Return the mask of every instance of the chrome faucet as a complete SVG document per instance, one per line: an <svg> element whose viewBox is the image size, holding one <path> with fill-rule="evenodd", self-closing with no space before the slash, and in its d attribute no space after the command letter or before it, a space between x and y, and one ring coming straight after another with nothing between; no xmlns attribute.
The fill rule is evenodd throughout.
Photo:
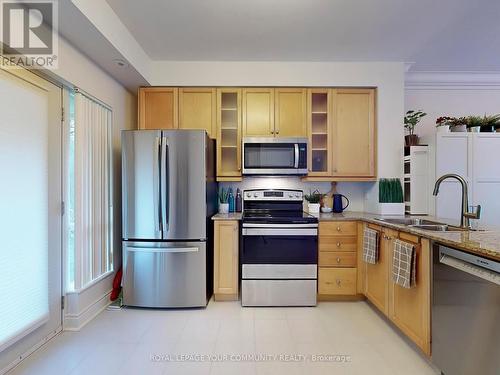
<svg viewBox="0 0 500 375"><path fill-rule="evenodd" d="M461 220L460 224L462 228L470 228L470 219L479 219L481 212L481 206L478 204L476 212L468 212L468 187L467 183L463 177L457 174L445 174L436 181L433 193L434 197L438 195L440 184L446 179L450 178L455 179L460 182L462 189L462 199L461 216Z"/></svg>

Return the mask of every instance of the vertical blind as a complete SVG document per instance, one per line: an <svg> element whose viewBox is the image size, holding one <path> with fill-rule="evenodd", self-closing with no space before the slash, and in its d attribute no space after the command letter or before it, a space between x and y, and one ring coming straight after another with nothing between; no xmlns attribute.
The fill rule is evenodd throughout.
<svg viewBox="0 0 500 375"><path fill-rule="evenodd" d="M75 194L74 223L75 232L74 237L74 289L78 290L83 288L113 269L113 224L112 169L112 113L110 109L82 92L76 92L75 96L74 163Z"/></svg>

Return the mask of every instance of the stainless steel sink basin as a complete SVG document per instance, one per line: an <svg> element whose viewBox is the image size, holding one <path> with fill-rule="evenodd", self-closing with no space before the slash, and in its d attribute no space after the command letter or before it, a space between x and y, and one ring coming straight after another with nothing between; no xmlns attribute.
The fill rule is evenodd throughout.
<svg viewBox="0 0 500 375"><path fill-rule="evenodd" d="M443 232L448 231L464 231L465 229L458 227L452 226L445 224L424 224L422 225L411 225L410 227L418 229L433 231L439 231Z"/></svg>
<svg viewBox="0 0 500 375"><path fill-rule="evenodd" d="M428 220L424 219L414 218L377 218L376 220L393 224L397 224L409 226L426 225L445 225L445 224Z"/></svg>
<svg viewBox="0 0 500 375"><path fill-rule="evenodd" d="M443 232L448 231L463 231L466 229L455 226L452 226L447 224L424 219L416 218L377 218L376 220L392 224L396 224L403 225L409 227L423 230L434 231L439 231Z"/></svg>

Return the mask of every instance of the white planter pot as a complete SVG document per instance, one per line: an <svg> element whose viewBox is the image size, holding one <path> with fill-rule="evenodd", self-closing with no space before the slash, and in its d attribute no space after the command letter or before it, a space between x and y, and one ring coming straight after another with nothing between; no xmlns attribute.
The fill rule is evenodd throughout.
<svg viewBox="0 0 500 375"><path fill-rule="evenodd" d="M378 206L378 213L381 215L404 215L405 213L405 204L403 203L379 203Z"/></svg>
<svg viewBox="0 0 500 375"><path fill-rule="evenodd" d="M466 125L459 125L461 126L456 126L450 127L450 131L453 132L466 132L467 130Z"/></svg>
<svg viewBox="0 0 500 375"><path fill-rule="evenodd" d="M219 203L219 213L222 214L227 214L229 211L229 203Z"/></svg>
<svg viewBox="0 0 500 375"><path fill-rule="evenodd" d="M308 212L312 214L315 214L320 212L320 204L318 203L308 203Z"/></svg>
<svg viewBox="0 0 500 375"><path fill-rule="evenodd" d="M438 126L437 129L437 133L446 133L450 132L450 127L447 125L443 126Z"/></svg>

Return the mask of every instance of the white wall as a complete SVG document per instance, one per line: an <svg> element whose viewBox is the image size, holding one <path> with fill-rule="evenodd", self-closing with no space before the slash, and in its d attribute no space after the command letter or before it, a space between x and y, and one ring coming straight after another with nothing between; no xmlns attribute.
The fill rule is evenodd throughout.
<svg viewBox="0 0 500 375"><path fill-rule="evenodd" d="M414 76L410 75L405 90L405 110L423 110L427 114L415 130L421 139L421 144L430 144L430 165L429 204L431 209L430 213L435 214L435 200L432 195L432 187L437 177L435 173L435 136L436 132L435 123L436 119L441 116L462 116L500 113L500 87L498 74L482 77L480 81L475 73L449 76L449 74L437 73L425 73L426 83L419 83L415 78L424 75L419 73Z"/></svg>
<svg viewBox="0 0 500 375"><path fill-rule="evenodd" d="M402 176L403 130L402 123L404 104L404 64L395 62L373 62L369 63L353 62L172 62L153 62L152 85L180 86L304 86L313 87L330 86L377 87L378 167L378 177L398 177ZM352 184L340 183L338 187L339 191L349 196L352 201L350 209L363 210L364 206L365 193L369 192L368 199L377 199L373 183L364 183ZM308 184L298 183L298 187L307 190L319 187L322 192L330 191L329 184ZM250 182L245 185L256 185Z"/></svg>
<svg viewBox="0 0 500 375"><path fill-rule="evenodd" d="M136 128L136 96L128 91L79 51L69 44L65 39L60 37L59 52L59 69L53 72L58 76L57 78L76 86L106 103L113 109L113 146L114 168L114 256L115 271L121 263L121 137L121 130ZM111 290L112 274L86 290L77 295L71 295L67 300L69 304L66 310L66 315L71 314L71 319L65 319L66 328L73 329L78 328L102 308L108 300L103 296Z"/></svg>

